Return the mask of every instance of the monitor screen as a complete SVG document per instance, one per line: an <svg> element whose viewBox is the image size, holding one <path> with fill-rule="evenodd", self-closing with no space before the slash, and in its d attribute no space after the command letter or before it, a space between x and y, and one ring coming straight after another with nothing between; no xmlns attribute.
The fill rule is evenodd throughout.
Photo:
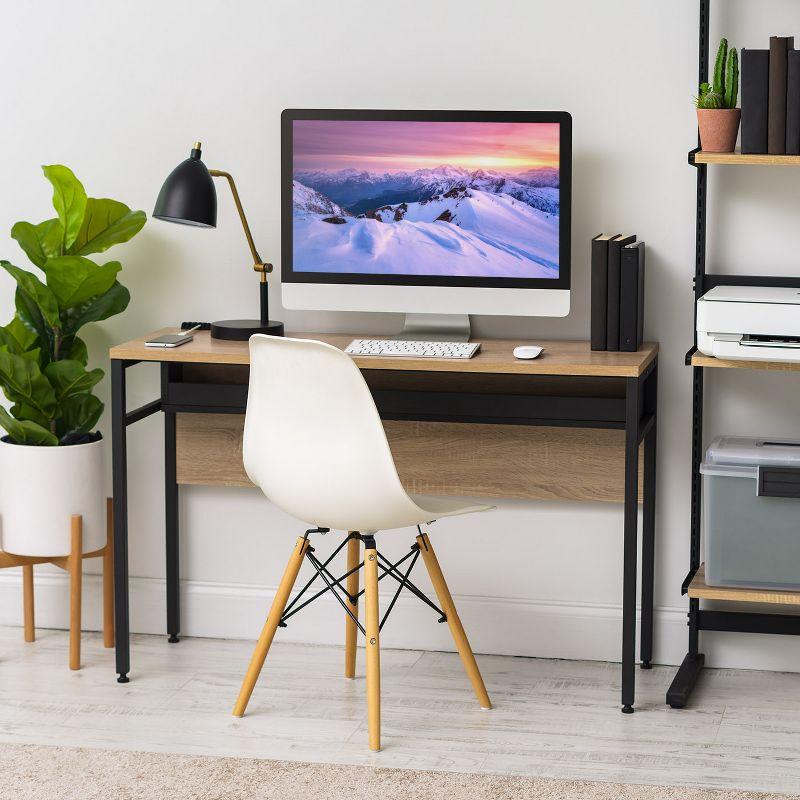
<svg viewBox="0 0 800 800"><path fill-rule="evenodd" d="M381 119L381 112L305 112L284 121L291 172L291 243L288 280L350 280L368 283L425 283L449 285L568 287L568 263L564 272L564 245L563 202L565 114L490 112L386 112ZM284 237L287 232L287 188L284 184Z"/></svg>

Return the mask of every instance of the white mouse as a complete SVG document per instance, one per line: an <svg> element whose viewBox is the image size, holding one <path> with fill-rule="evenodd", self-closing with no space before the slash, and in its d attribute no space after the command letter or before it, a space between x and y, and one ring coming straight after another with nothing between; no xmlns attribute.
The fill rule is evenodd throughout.
<svg viewBox="0 0 800 800"><path fill-rule="evenodd" d="M524 345L515 347L513 351L513 356L518 359L528 360L537 358L543 351L542 347L534 345Z"/></svg>

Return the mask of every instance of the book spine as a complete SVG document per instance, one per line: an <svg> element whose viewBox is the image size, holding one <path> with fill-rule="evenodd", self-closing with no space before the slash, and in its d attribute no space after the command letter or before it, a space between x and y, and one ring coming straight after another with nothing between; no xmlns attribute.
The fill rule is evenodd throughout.
<svg viewBox="0 0 800 800"><path fill-rule="evenodd" d="M620 319L619 350L627 352L635 352L638 348L637 338L638 334L639 262L639 247L637 243L622 248L620 260Z"/></svg>
<svg viewBox="0 0 800 800"><path fill-rule="evenodd" d="M792 49L787 52L787 89L786 112L786 154L795 155L800 155L800 51Z"/></svg>
<svg viewBox="0 0 800 800"><path fill-rule="evenodd" d="M606 351L607 337L607 277L608 240L600 240L596 238L591 241L591 308L590 341L591 349L595 351Z"/></svg>
<svg viewBox="0 0 800 800"><path fill-rule="evenodd" d="M609 243L608 254L607 312L606 350L619 351L620 297L620 259L621 243L613 240Z"/></svg>
<svg viewBox="0 0 800 800"><path fill-rule="evenodd" d="M646 247L643 241L639 248L638 277L637 317L637 344L636 351L640 348L644 340L644 332L645 288L645 261Z"/></svg>
<svg viewBox="0 0 800 800"><path fill-rule="evenodd" d="M765 49L743 49L741 56L741 149L742 153L762 154L767 152L768 125L769 59L769 51Z"/></svg>
<svg viewBox="0 0 800 800"><path fill-rule="evenodd" d="M774 36L770 38L769 65L768 122L768 154L786 154L786 108L787 86L787 52L793 45L793 38Z"/></svg>

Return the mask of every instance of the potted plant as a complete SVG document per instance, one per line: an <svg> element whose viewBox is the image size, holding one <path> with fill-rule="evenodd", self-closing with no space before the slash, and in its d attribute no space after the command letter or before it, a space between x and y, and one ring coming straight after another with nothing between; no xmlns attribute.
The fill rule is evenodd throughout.
<svg viewBox="0 0 800 800"><path fill-rule="evenodd" d="M117 260L98 264L86 257L131 239L144 226L146 215L112 199L89 198L72 171L61 164L42 167L52 186L56 216L37 224L17 221L10 233L39 272L28 271L1 259L0 265L16 283L15 316L9 324L0 328L0 387L11 404L10 412L0 405L0 426L8 434L0 439L0 549L19 555L54 556L70 552L70 516L83 515L83 551L90 552L105 544L105 486L101 434L94 429L105 406L92 392L105 373L100 369L87 369L88 349L78 334L83 326L121 313L129 303L129 291L116 280L122 265Z"/></svg>
<svg viewBox="0 0 800 800"><path fill-rule="evenodd" d="M702 83L695 101L702 150L708 152L732 152L735 148L741 116L741 110L737 108L739 76L738 54L736 48L728 49L728 40L722 37L717 53L712 84Z"/></svg>

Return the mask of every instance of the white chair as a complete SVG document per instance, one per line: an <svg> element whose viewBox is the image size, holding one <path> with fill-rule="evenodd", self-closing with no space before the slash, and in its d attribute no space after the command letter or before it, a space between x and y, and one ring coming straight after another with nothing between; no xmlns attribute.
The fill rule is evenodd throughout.
<svg viewBox="0 0 800 800"><path fill-rule="evenodd" d="M375 404L361 373L348 354L322 342L256 335L250 339L250 378L243 447L244 466L250 478L274 504L291 515L314 526L297 540L249 665L233 713L237 717L243 716L278 626L299 608L298 600L318 576L326 585L319 594L332 591L346 611L345 677L354 678L357 629L365 633L369 744L370 750L380 750L380 669L379 630L383 622L379 618L378 581L390 576L398 586L394 600L405 587L446 618L457 649L482 709L491 709L490 699L427 534L418 526L443 517L491 509L486 505L469 505L442 498L409 496L401 485ZM321 563L314 555L308 536L334 529L349 532L334 554L347 546L347 573L337 580L327 568L333 557ZM376 550L375 535L378 531L417 526L415 546L395 565ZM428 599L407 577L421 553L441 608ZM316 573L287 609L287 602L304 558L312 564ZM365 626L358 621L358 597L365 596ZM359 570L364 567L364 590L359 592ZM360 541L364 543L364 559L359 563ZM401 572L400 565L411 561Z"/></svg>

